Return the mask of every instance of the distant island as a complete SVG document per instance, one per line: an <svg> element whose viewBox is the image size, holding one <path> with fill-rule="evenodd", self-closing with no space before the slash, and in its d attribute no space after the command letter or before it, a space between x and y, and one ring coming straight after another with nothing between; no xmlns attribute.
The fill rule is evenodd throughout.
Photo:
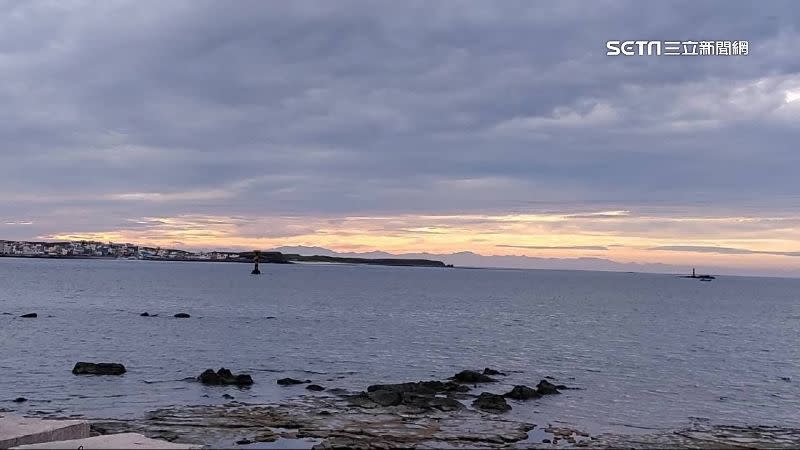
<svg viewBox="0 0 800 450"><path fill-rule="evenodd" d="M0 240L0 257L72 259L116 259L166 261L229 262L252 263L255 256L255 251L235 252L221 251L191 252L184 250L147 246L125 243L106 243L91 241L45 242L18 241ZM259 258L261 263L289 264L296 263L327 263L393 266L443 267L453 267L441 261L416 258L366 258L317 255L304 255L274 251L259 251Z"/></svg>

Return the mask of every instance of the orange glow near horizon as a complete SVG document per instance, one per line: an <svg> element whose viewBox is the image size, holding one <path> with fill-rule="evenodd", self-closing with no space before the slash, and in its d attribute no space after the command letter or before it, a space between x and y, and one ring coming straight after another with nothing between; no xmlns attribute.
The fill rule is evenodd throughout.
<svg viewBox="0 0 800 450"><path fill-rule="evenodd" d="M520 214L408 215L369 217L337 217L329 218L285 217L237 218L214 216L151 217L131 220L132 228L75 233L56 233L39 237L54 240L89 240L123 242L194 250L217 249L239 250L273 248L283 246L318 246L341 252L435 253L440 254L470 251L484 255L519 255L549 258L597 257L623 262L768 268L800 269L800 257L768 253L800 251L800 217L763 218L749 217L681 217L637 216L625 211L606 211L586 214ZM720 253L709 253L709 248L724 248Z"/></svg>

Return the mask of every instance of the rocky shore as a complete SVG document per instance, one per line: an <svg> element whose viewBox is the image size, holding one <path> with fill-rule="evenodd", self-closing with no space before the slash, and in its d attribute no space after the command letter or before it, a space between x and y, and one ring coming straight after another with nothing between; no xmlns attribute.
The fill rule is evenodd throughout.
<svg viewBox="0 0 800 450"><path fill-rule="evenodd" d="M263 380L223 368L216 371L209 369L185 381L217 386L229 402L221 405L183 406L157 409L138 419L94 421L91 427L93 435L139 433L149 438L176 443L200 445L209 448L303 448L326 449L453 448L513 448L517 449L550 448L709 448L732 447L765 448L797 448L800 444L800 431L765 427L722 427L699 423L685 430L660 431L632 436L604 434L595 436L560 424L533 424L508 413L523 402L549 402L575 388L543 379L533 387L503 383L504 374L496 369L464 370L447 379L369 385L361 392L311 384L311 380L281 379ZM294 386L305 385L301 395L276 404L261 405L238 402L224 390L226 385L242 387L261 382L272 382L290 389ZM117 375L123 370L118 363L76 363L75 374Z"/></svg>

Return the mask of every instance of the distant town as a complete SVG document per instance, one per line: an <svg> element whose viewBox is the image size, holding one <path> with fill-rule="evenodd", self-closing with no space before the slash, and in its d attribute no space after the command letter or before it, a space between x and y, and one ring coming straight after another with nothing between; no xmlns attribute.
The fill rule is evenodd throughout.
<svg viewBox="0 0 800 450"><path fill-rule="evenodd" d="M0 257L79 259L118 259L168 261L205 261L228 262L252 262L256 255L255 251L232 252L220 251L209 251L191 252L183 250L140 245L127 243L107 243L91 241L41 242L29 241L16 241L0 240ZM258 251L258 257L261 262L267 263L290 264L297 262L358 264L402 266L447 267L443 262L423 259L382 258L377 259L340 257L330 256L287 254L275 251Z"/></svg>
<svg viewBox="0 0 800 450"><path fill-rule="evenodd" d="M242 256L236 252L226 252L216 251L195 253L183 250L138 245L127 243L107 243L88 241L49 242L13 241L0 240L0 256L39 257L66 258L102 258L135 259L178 260L239 260Z"/></svg>

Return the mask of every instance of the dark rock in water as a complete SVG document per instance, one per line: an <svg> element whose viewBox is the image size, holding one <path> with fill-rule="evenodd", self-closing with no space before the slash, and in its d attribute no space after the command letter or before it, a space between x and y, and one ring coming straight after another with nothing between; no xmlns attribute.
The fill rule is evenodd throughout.
<svg viewBox="0 0 800 450"><path fill-rule="evenodd" d="M250 375L242 374L234 375L229 369L221 368L215 373L212 369L208 369L201 374L198 379L201 383L211 385L224 385L247 386L251 385L254 383Z"/></svg>
<svg viewBox="0 0 800 450"><path fill-rule="evenodd" d="M28 313L20 316L20 318L37 318L38 316L38 314L36 313Z"/></svg>
<svg viewBox="0 0 800 450"><path fill-rule="evenodd" d="M101 363L79 362L73 368L72 373L76 375L81 375L85 374L94 375L123 375L126 371L124 365L117 363Z"/></svg>
<svg viewBox="0 0 800 450"><path fill-rule="evenodd" d="M190 318L191 316L187 313L178 313L173 316L176 318Z"/></svg>
<svg viewBox="0 0 800 450"><path fill-rule="evenodd" d="M485 375L494 376L505 376L506 374L502 372L487 367L483 370L483 374Z"/></svg>
<svg viewBox="0 0 800 450"><path fill-rule="evenodd" d="M236 441L237 446L238 445L247 445L252 443L253 442L246 438Z"/></svg>
<svg viewBox="0 0 800 450"><path fill-rule="evenodd" d="M422 381L420 382L412 382L395 384L377 385L372 385L367 388L367 392L382 390L413 393L427 395L433 395L438 393L461 392L469 392L469 387L452 382L430 381Z"/></svg>
<svg viewBox="0 0 800 450"><path fill-rule="evenodd" d="M541 380L537 386L537 392L542 395L561 394L558 390L559 386L553 384L546 380Z"/></svg>
<svg viewBox="0 0 800 450"><path fill-rule="evenodd" d="M6 312L4 312L1 314L0 315L12 315L12 313Z"/></svg>
<svg viewBox="0 0 800 450"><path fill-rule="evenodd" d="M470 370L465 370L458 373L452 378L457 382L464 383L474 383L493 382L497 381L492 378L479 372Z"/></svg>
<svg viewBox="0 0 800 450"><path fill-rule="evenodd" d="M27 399L23 397L19 397L15 399L14 398L13 402L18 403L22 403L27 401Z"/></svg>
<svg viewBox="0 0 800 450"><path fill-rule="evenodd" d="M235 398L231 395L226 393L227 394L223 394L222 397L226 399L233 399Z"/></svg>
<svg viewBox="0 0 800 450"><path fill-rule="evenodd" d="M365 408L374 408L380 406L372 400L370 398L366 392L362 392L355 395L344 396L350 404L360 407Z"/></svg>
<svg viewBox="0 0 800 450"><path fill-rule="evenodd" d="M142 317L150 317L150 314L148 312L144 312L139 315Z"/></svg>
<svg viewBox="0 0 800 450"><path fill-rule="evenodd" d="M468 387L451 382L431 381L424 381L393 384L368 386L367 391L347 398L351 404L366 408L398 406L403 406L421 409L437 409L443 411L451 411L460 409L464 407L460 402L451 398L439 397L440 394L450 394L469 391Z"/></svg>
<svg viewBox="0 0 800 450"><path fill-rule="evenodd" d="M278 380L277 379L277 384L285 386L292 385L302 384L311 382L308 380L303 381L291 378L283 378Z"/></svg>
<svg viewBox="0 0 800 450"><path fill-rule="evenodd" d="M504 397L500 395L483 392L479 396L473 403L473 406L482 410L493 412L505 412L511 410L511 406L506 401Z"/></svg>
<svg viewBox="0 0 800 450"><path fill-rule="evenodd" d="M317 391L317 392L326 390L325 389L325 388L319 385L315 384L311 384L307 386L306 385L306 389L312 391Z"/></svg>
<svg viewBox="0 0 800 450"><path fill-rule="evenodd" d="M398 391L386 390L378 390L367 393L367 395L370 400L379 405L384 407L389 406L396 406L402 403L403 398L402 393Z"/></svg>
<svg viewBox="0 0 800 450"><path fill-rule="evenodd" d="M276 319L276 317L274 316L267 316L266 319Z"/></svg>
<svg viewBox="0 0 800 450"><path fill-rule="evenodd" d="M526 400L534 398L540 398L542 395L535 389L522 385L517 385L509 392L505 394L505 397L510 398L517 400Z"/></svg>
<svg viewBox="0 0 800 450"><path fill-rule="evenodd" d="M781 377L781 380L788 382L792 381L791 380L791 378L787 376L788 377Z"/></svg>

